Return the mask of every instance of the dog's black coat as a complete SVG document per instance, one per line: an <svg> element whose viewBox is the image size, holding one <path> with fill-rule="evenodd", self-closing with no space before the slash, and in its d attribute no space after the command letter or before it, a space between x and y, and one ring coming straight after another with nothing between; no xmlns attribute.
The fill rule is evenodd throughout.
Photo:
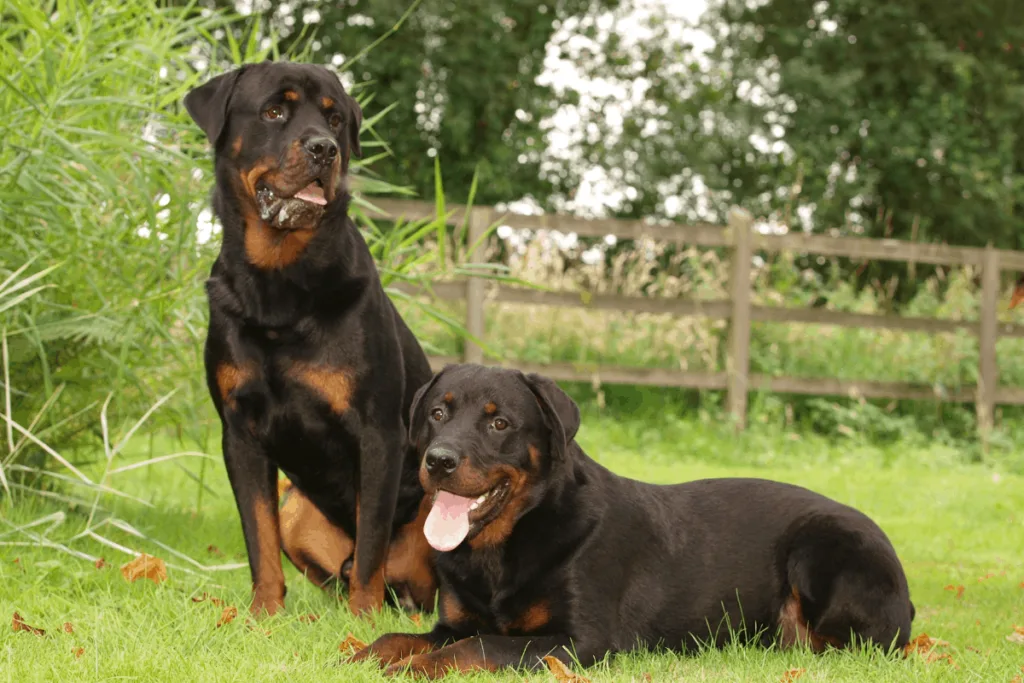
<svg viewBox="0 0 1024 683"><path fill-rule="evenodd" d="M452 669L534 666L549 653L568 663L572 652L585 664L642 645L689 651L706 642L720 647L738 632L763 644L807 642L814 650L850 645L853 636L887 648L907 644L914 612L904 572L887 535L863 513L798 486L757 479L713 479L666 486L652 485L617 476L587 456L573 439L580 422L577 406L551 380L510 370L463 365L448 367L418 394L409 427L426 458L420 474L429 496L439 489L472 498L511 476L514 482L501 510L486 510L471 526L468 538L452 551L439 553L435 562L441 583L440 621L428 635L387 634L355 657L358 661L375 653L396 672L406 668L433 677ZM431 456L444 467L427 468ZM509 426L496 429L497 417Z"/></svg>
<svg viewBox="0 0 1024 683"><path fill-rule="evenodd" d="M348 214L349 196L344 180L351 153L359 154L361 111L334 74L321 66L266 62L246 66L217 77L187 94L184 105L214 146L216 181L212 203L223 227L223 243L207 284L211 319L204 353L208 385L223 425L223 454L241 517L255 589L254 609L274 611L283 604L284 590L277 513L277 473L280 468L328 519L355 539L351 605L358 611L379 606L384 593L379 579L392 531L415 517L424 492L417 479L418 456L407 441L405 419L415 390L432 376L426 356L384 291L367 245ZM288 198L310 183L319 184L328 203L322 207Z"/></svg>

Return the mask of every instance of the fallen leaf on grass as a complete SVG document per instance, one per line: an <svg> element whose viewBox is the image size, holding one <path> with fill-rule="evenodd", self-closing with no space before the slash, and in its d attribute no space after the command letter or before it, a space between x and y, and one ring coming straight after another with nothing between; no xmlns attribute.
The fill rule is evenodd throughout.
<svg viewBox="0 0 1024 683"><path fill-rule="evenodd" d="M319 616L310 612L309 614L299 616L299 621L305 623L312 623L316 622L319 618Z"/></svg>
<svg viewBox="0 0 1024 683"><path fill-rule="evenodd" d="M806 670L803 668L792 668L784 673L781 679L780 678L781 683L788 683L802 677Z"/></svg>
<svg viewBox="0 0 1024 683"><path fill-rule="evenodd" d="M208 553L217 556L223 556L223 552L216 545L208 545L207 550Z"/></svg>
<svg viewBox="0 0 1024 683"><path fill-rule="evenodd" d="M940 639L930 637L927 633L922 633L910 640L904 649L905 656L915 652L924 653L931 651L934 647L945 646L949 644L948 642Z"/></svg>
<svg viewBox="0 0 1024 683"><path fill-rule="evenodd" d="M965 648L969 651L974 652L979 654L983 654L981 650L975 647L969 645Z"/></svg>
<svg viewBox="0 0 1024 683"><path fill-rule="evenodd" d="M643 673L643 680L647 683L652 683L653 679L652 675L648 672Z"/></svg>
<svg viewBox="0 0 1024 683"><path fill-rule="evenodd" d="M563 663L555 657L551 656L546 656L542 659L558 683L590 683L589 679L573 672Z"/></svg>
<svg viewBox="0 0 1024 683"><path fill-rule="evenodd" d="M104 558L100 558L96 560L95 565L96 569L102 569L106 566L106 562Z"/></svg>
<svg viewBox="0 0 1024 683"><path fill-rule="evenodd" d="M984 575L976 580L980 583L992 578L996 577L996 574L993 572L989 572Z"/></svg>
<svg viewBox="0 0 1024 683"><path fill-rule="evenodd" d="M200 603L206 601L210 601L214 606L219 606L223 605L223 600L214 596L210 596L207 592L203 592L202 596L193 596L191 599L193 603Z"/></svg>
<svg viewBox="0 0 1024 683"><path fill-rule="evenodd" d="M955 668L960 669L949 653L939 653L934 651L935 648L949 645L948 641L930 637L925 633L921 633L907 644L904 649L904 656L906 657L916 652L920 654L928 664L942 659Z"/></svg>
<svg viewBox="0 0 1024 683"><path fill-rule="evenodd" d="M63 622L62 629L65 633L72 634L74 633L73 625L69 622Z"/></svg>
<svg viewBox="0 0 1024 683"><path fill-rule="evenodd" d="M37 628L31 626L26 623L18 612L14 612L12 620L12 630L16 632L22 631L23 632L27 632L37 636L45 636L45 630Z"/></svg>
<svg viewBox="0 0 1024 683"><path fill-rule="evenodd" d="M84 655L85 651L83 647L76 647L78 648L73 648L73 650L72 651L76 659L80 658Z"/></svg>
<svg viewBox="0 0 1024 683"><path fill-rule="evenodd" d="M344 653L357 652L367 647L367 644L357 638L350 632L343 641L339 645L339 651Z"/></svg>
<svg viewBox="0 0 1024 683"><path fill-rule="evenodd" d="M410 615L410 619L415 625L420 626L422 622L422 617L420 613L414 613Z"/></svg>
<svg viewBox="0 0 1024 683"><path fill-rule="evenodd" d="M965 589L964 585L953 585L951 584L944 587L944 590L949 591L956 591L956 599L962 599Z"/></svg>
<svg viewBox="0 0 1024 683"><path fill-rule="evenodd" d="M1024 676L1020 675L1016 675L1011 681L1010 683L1024 683ZM1024 666L1020 667L1022 674L1024 674Z"/></svg>
<svg viewBox="0 0 1024 683"><path fill-rule="evenodd" d="M1009 641L1016 644L1020 644L1024 645L1024 626L1020 626L1014 625L1014 632L1005 638Z"/></svg>
<svg viewBox="0 0 1024 683"><path fill-rule="evenodd" d="M163 560L149 555L145 553L140 553L140 555L120 568L121 572L125 579L131 582L141 579L148 579L157 584L168 579L167 574L166 566Z"/></svg>
<svg viewBox="0 0 1024 683"><path fill-rule="evenodd" d="M225 607L215 627L219 628L233 621L237 616L237 608L233 606Z"/></svg>

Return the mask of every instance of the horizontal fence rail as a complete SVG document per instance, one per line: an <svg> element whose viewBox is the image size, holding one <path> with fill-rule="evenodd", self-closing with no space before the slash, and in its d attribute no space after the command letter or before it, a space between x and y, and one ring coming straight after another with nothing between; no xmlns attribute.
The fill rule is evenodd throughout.
<svg viewBox="0 0 1024 683"><path fill-rule="evenodd" d="M430 296L449 301L466 301L466 330L478 340L485 340L484 301L695 317L730 321L725 372L693 372L677 370L560 363L542 364L519 362L506 364L528 372L539 372L560 381L593 382L718 390L727 391L727 407L741 429L745 424L748 392L753 391L882 399L927 400L976 404L980 434L985 438L992 427L995 405L1024 405L1024 389L998 386L997 339L1001 337L1024 338L1024 325L998 322L1000 275L1003 270L1024 271L1024 252L985 248L913 243L899 240L796 234L761 234L754 231L751 214L734 208L725 226L709 224L683 225L664 221L585 219L562 215L528 215L497 211L494 207L472 207L454 206L448 206L447 224L468 226L469 245L478 245L469 256L469 263L483 263L483 249L478 240L496 220L514 229L557 231L592 237L643 238L704 247L719 247L731 250L730 299L711 300L684 299L550 291L523 288L472 277L432 285L429 290L403 283L394 287L408 294ZM752 254L757 251L802 253L862 260L883 260L936 265L971 266L981 268L981 313L978 321L851 313L812 308L771 307L751 304L750 274ZM976 386L945 387L910 383L768 376L749 372L750 326L754 322L796 323L894 330L934 334L964 331L979 338L979 380ZM387 220L435 219L436 207L426 201L370 199L365 211L372 217ZM431 357L435 370L454 362L485 362L482 348L467 342L463 357Z"/></svg>

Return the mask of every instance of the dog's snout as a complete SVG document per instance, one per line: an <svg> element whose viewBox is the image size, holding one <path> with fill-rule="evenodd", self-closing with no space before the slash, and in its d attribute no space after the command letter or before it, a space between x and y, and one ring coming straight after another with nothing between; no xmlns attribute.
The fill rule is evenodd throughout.
<svg viewBox="0 0 1024 683"><path fill-rule="evenodd" d="M426 469L429 474L437 476L444 476L452 474L457 468L462 458L456 452L449 448L444 446L434 446L427 451L425 455L424 464Z"/></svg>
<svg viewBox="0 0 1024 683"><path fill-rule="evenodd" d="M308 155L317 163L331 163L337 155L338 151L338 147L336 143L332 138L321 135L313 135L306 139L304 143L304 147Z"/></svg>

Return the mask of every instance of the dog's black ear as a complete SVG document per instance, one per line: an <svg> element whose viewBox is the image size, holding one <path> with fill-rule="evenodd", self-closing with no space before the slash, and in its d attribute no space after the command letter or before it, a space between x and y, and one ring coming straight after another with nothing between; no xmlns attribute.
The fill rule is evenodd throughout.
<svg viewBox="0 0 1024 683"><path fill-rule="evenodd" d="M448 367L446 366L416 391L412 400L409 411L408 434L408 439L410 444L416 445L417 436L422 428L424 417L422 414L422 403L425 396L438 380Z"/></svg>
<svg viewBox="0 0 1024 683"><path fill-rule="evenodd" d="M564 457L566 450L578 431L580 424L580 412L577 405L553 380L538 374L533 373L524 375L524 380L538 401L552 434L552 452L555 458Z"/></svg>
<svg viewBox="0 0 1024 683"><path fill-rule="evenodd" d="M346 94L344 106L346 115L348 140L350 153L358 158L362 158L362 152L360 142L360 132L363 115L361 108L353 96Z"/></svg>
<svg viewBox="0 0 1024 683"><path fill-rule="evenodd" d="M247 67L243 66L232 71L222 74L191 90L184 98L183 102L186 109L193 120L205 133L212 146L216 148L227 119L227 112L231 97L238 80Z"/></svg>

